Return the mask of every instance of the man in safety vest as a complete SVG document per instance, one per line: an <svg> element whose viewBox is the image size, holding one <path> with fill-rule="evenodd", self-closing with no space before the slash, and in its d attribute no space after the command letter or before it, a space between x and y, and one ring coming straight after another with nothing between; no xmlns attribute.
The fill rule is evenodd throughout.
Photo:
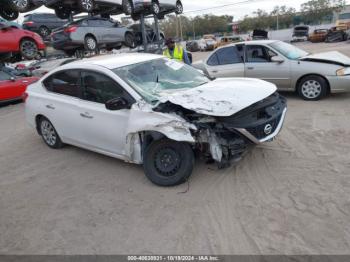
<svg viewBox="0 0 350 262"><path fill-rule="evenodd" d="M174 59L185 63L189 65L191 64L188 55L186 51L181 45L177 44L175 44L175 42L172 38L168 38L165 43L168 49L164 50L163 55L171 59Z"/></svg>

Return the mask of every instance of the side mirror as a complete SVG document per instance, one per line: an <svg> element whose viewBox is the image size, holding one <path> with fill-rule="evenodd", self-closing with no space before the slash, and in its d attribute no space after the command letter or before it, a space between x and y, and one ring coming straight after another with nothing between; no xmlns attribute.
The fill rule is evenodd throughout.
<svg viewBox="0 0 350 262"><path fill-rule="evenodd" d="M16 78L15 80L15 77L11 76L13 77L10 77L10 81L15 82Z"/></svg>
<svg viewBox="0 0 350 262"><path fill-rule="evenodd" d="M107 109L112 111L116 111L124 109L130 109L131 107L129 103L126 99L122 97L118 97L110 100L105 103L106 110Z"/></svg>
<svg viewBox="0 0 350 262"><path fill-rule="evenodd" d="M274 62L279 63L283 63L284 61L284 59L282 57L278 56L273 56L272 58L271 56L271 61Z"/></svg>

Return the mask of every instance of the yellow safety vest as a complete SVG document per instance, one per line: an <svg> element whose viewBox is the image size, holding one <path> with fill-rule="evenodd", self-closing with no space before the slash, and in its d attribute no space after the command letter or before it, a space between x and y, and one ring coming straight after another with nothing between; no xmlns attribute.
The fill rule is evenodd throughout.
<svg viewBox="0 0 350 262"><path fill-rule="evenodd" d="M171 56L169 49L168 47L163 53L163 55L171 59L179 60L179 61L183 62L184 50L181 45L176 45L174 49L173 56Z"/></svg>

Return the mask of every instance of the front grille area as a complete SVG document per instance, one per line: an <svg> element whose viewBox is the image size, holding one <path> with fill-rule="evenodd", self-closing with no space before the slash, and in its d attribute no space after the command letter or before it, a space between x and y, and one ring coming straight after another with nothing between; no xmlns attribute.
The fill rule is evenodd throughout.
<svg viewBox="0 0 350 262"><path fill-rule="evenodd" d="M282 115L279 115L278 117L270 121L265 123L258 126L247 128L246 130L250 133L256 138L258 139L262 139L275 132L281 119ZM265 132L265 128L269 125L271 125L271 128L269 132Z"/></svg>
<svg viewBox="0 0 350 262"><path fill-rule="evenodd" d="M258 140L264 139L275 132L280 122L287 103L285 98L281 96L276 92L270 96L254 104L232 116L218 119L228 130L234 131L238 129L244 129L252 135Z"/></svg>

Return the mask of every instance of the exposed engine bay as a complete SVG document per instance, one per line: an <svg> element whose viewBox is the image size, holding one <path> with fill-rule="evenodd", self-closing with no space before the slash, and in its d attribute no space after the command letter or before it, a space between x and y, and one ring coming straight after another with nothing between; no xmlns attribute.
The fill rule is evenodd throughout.
<svg viewBox="0 0 350 262"><path fill-rule="evenodd" d="M200 151L205 157L210 158L218 163L219 167L224 167L228 165L232 162L238 161L249 146L272 140L278 133L282 126L287 108L287 100L276 92L268 97L228 117L223 117L211 116L200 114L169 102L164 103L157 106L153 111L164 113L175 113L196 127L196 130L191 130L191 134L194 138L196 142L194 146L196 150Z"/></svg>

